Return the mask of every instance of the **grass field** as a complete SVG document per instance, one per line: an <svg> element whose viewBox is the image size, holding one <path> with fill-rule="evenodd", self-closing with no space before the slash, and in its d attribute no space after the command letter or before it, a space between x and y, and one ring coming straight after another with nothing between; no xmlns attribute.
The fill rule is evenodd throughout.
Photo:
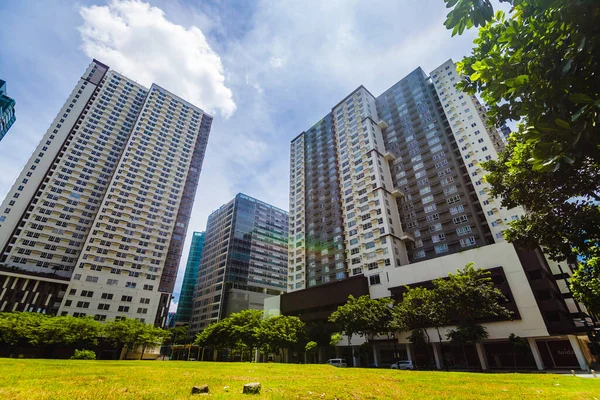
<svg viewBox="0 0 600 400"><path fill-rule="evenodd" d="M251 398L278 399L447 399L600 399L600 379L589 379L549 374L496 374L412 371L400 371L384 369L343 369L322 365L267 364L158 361L97 361L0 359L0 399L183 399L204 397L190 395L192 385L209 384L210 396L219 399L249 398L241 393L244 383L260 381L263 388L261 395Z"/></svg>

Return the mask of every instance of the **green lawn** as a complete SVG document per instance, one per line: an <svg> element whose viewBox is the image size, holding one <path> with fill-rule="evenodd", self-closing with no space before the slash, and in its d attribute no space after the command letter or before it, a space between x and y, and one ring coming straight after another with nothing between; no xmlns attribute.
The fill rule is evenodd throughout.
<svg viewBox="0 0 600 400"><path fill-rule="evenodd" d="M384 369L341 369L322 365L265 364L160 361L96 361L0 359L0 399L182 399L203 397L190 395L192 385L209 384L210 396L219 399L248 398L241 394L243 384L255 381L262 382L262 394L253 398L282 399L406 399L413 398L426 399L447 398L468 399L600 399L600 379L589 379L549 374L498 374L410 371L400 371Z"/></svg>

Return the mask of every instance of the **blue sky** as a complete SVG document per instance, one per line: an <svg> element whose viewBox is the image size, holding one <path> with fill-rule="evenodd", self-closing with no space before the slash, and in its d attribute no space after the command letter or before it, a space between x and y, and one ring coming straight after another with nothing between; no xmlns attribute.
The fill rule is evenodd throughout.
<svg viewBox="0 0 600 400"><path fill-rule="evenodd" d="M4 197L31 153L91 59L96 58L146 86L153 81L192 102L215 116L188 234L188 240L193 230L203 230L209 213L241 192L288 210L289 141L322 118L339 101L362 83L376 96L420 65L427 73L450 58L457 60L470 53L475 30L453 38L443 25L447 11L442 0L415 0L241 1L149 0L150 4L137 1L95 1L21 0L0 2L0 78L7 81L8 93L17 100L17 122L0 144L0 198ZM183 255L176 292L180 286L187 254Z"/></svg>

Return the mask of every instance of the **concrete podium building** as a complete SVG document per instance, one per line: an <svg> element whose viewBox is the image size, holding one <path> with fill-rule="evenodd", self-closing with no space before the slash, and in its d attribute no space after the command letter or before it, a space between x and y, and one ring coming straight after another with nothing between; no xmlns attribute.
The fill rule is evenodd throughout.
<svg viewBox="0 0 600 400"><path fill-rule="evenodd" d="M213 117L156 84L147 89L94 59L81 77L10 190L0 209L0 311L26 311L75 316L90 315L99 320L127 317L162 326L165 322Z"/></svg>

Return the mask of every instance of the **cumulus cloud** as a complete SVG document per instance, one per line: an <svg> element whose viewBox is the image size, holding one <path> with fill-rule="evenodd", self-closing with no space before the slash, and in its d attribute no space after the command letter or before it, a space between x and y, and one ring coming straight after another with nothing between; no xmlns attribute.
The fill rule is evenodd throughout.
<svg viewBox="0 0 600 400"><path fill-rule="evenodd" d="M112 0L107 6L82 7L79 11L85 23L79 28L81 34L83 51L89 56L100 60L121 73L142 84L148 86L153 82L178 95L195 105L211 113L218 111L226 118L232 116L236 109L232 92L225 84L224 68L219 55L211 49L202 31L194 26L187 28L167 20L162 9L137 0Z"/></svg>

